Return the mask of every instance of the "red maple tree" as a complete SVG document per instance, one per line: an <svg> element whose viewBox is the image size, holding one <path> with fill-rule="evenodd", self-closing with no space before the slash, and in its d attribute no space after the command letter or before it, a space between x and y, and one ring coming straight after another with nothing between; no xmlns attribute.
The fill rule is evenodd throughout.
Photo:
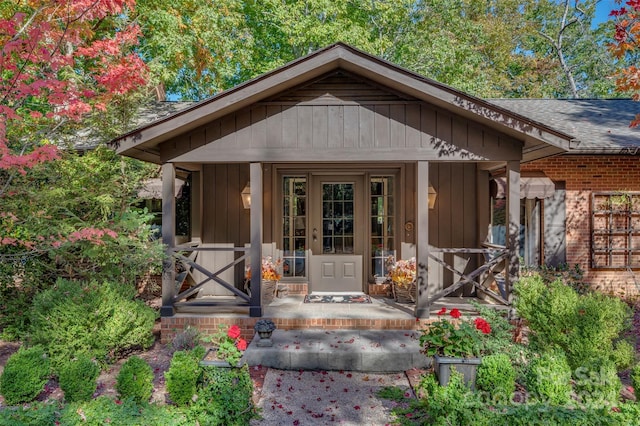
<svg viewBox="0 0 640 426"><path fill-rule="evenodd" d="M614 56L620 59L627 59L636 57L640 51L640 0L628 0L619 8L612 11L609 15L615 19L615 27L614 42L609 45L610 49ZM616 86L619 91L625 93L630 93L633 99L637 101L640 100L640 69L635 65L630 65L620 71L616 77ZM640 125L640 113L630 122L630 127L635 127Z"/></svg>
<svg viewBox="0 0 640 426"><path fill-rule="evenodd" d="M135 5L135 0L28 0L17 2L0 10L0 114L0 170L25 174L26 170L37 164L57 158L57 147L49 139L54 131L66 122L79 120L90 112L105 110L113 97L136 90L145 84L147 77L146 67L133 49L141 32L137 25L127 24L125 18ZM0 183L0 196L7 189L6 176L4 184Z"/></svg>

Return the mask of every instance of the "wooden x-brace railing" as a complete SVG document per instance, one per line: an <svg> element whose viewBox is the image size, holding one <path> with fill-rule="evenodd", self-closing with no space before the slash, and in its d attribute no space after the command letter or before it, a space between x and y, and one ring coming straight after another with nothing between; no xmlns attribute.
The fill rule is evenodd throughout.
<svg viewBox="0 0 640 426"><path fill-rule="evenodd" d="M509 305L509 302L499 294L484 285L480 282L480 278L487 272L491 272L504 261L508 257L509 253L506 248L486 248L482 249L468 248L448 248L446 249L430 249L429 257L441 265L446 269L460 276L460 278L457 282L433 295L427 302L429 306L439 299L448 295L469 283L478 289L482 290L497 301L505 305ZM466 274L464 270L457 270L446 262L439 258L433 253L468 254L478 254L489 255L490 260L485 263L470 273Z"/></svg>
<svg viewBox="0 0 640 426"><path fill-rule="evenodd" d="M198 264L191 258L186 256L176 251L173 256L178 260L182 262L185 267L192 268L198 271L207 277L207 278L186 290L176 295L173 302L178 302L186 299L190 296L196 293L209 281L214 281L231 292L238 297L247 302L250 302L250 296L228 283L218 276L227 270L236 266L236 265L245 261L247 254L245 253L231 263L221 268L214 272L211 272L202 266ZM187 247L182 247L178 250L187 251L212 250L222 250L245 251L245 248L209 248Z"/></svg>

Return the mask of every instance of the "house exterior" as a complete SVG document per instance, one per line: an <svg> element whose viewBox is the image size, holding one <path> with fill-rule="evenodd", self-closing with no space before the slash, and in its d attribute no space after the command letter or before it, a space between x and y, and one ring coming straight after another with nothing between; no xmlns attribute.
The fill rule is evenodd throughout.
<svg viewBox="0 0 640 426"><path fill-rule="evenodd" d="M573 268L577 265L583 274L583 280L597 290L623 297L634 297L640 293L640 282L637 276L640 265L639 240L640 220L640 130L628 127L639 108L637 102L626 99L596 100L577 100L499 99L491 102L572 135L574 147L568 153L522 164L521 171L524 175L542 172L555 182L555 196L529 203L529 210L542 212L532 219L540 225L538 233L531 236L539 250L532 264L566 265Z"/></svg>
<svg viewBox="0 0 640 426"><path fill-rule="evenodd" d="M545 113L538 117L526 107L506 100L486 101L463 93L345 45L338 43L114 139L113 144L120 154L163 165L163 241L169 254L163 273L162 324L182 324L174 319L185 311L208 315L229 305L246 307L249 319L262 316L264 306L260 273L245 281L245 269L260 270L262 257L268 254L284 259L282 284L295 292L375 292L388 255L417 258L415 318L428 318L436 300L449 296L474 296L479 293L508 306L511 282L518 276L521 235L527 235L525 253L528 263L584 263L588 271L588 226L572 208L589 209L589 181L571 173L587 170L591 173L605 161L611 170L636 169L634 155L622 154L612 161L584 152L572 128L555 125ZM191 201L191 224L187 244L175 243L175 177L188 179ZM504 266L504 286L498 289L486 280L498 265ZM622 189L606 186L618 178L606 176L596 190ZM590 274L586 276L616 279L616 273ZM640 181L634 178L624 189L633 190ZM633 141L638 136L631 130L627 136Z"/></svg>

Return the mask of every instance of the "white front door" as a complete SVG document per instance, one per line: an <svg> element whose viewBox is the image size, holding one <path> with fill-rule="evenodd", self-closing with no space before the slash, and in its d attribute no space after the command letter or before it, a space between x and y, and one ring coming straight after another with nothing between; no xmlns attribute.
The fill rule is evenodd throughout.
<svg viewBox="0 0 640 426"><path fill-rule="evenodd" d="M363 175L345 176L320 176L312 176L313 190L311 216L311 256L310 291L319 292L363 292L363 266L362 259L364 244L364 228L362 219L364 198L363 192Z"/></svg>

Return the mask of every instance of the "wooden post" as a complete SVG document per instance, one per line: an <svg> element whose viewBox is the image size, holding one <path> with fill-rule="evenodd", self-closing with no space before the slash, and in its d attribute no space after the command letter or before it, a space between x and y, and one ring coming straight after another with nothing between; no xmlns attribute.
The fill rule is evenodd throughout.
<svg viewBox="0 0 640 426"><path fill-rule="evenodd" d="M506 166L507 182L507 210L506 237L506 246L509 251L508 266L508 270L505 276L506 280L505 284L508 302L512 302L512 296L511 291L513 282L519 277L519 242L520 220L520 161L508 161Z"/></svg>
<svg viewBox="0 0 640 426"><path fill-rule="evenodd" d="M429 176L429 164L425 161L419 161L417 164L417 181L416 185L417 197L416 196L417 208L416 245L416 280L417 288L415 314L416 318L428 318L430 310L428 288L429 239L429 215L428 198Z"/></svg>
<svg viewBox="0 0 640 426"><path fill-rule="evenodd" d="M251 196L250 223L250 240L251 244L250 251L251 280L250 317L262 317L261 294L261 270L262 258L263 222L263 194L262 167L261 163L250 163L250 184Z"/></svg>
<svg viewBox="0 0 640 426"><path fill-rule="evenodd" d="M173 306L176 289L175 276L175 259L173 256L175 246L175 169L173 163L166 163L162 165L162 241L165 248L165 256L163 261L162 284L162 305L160 311L161 316L165 317L174 315L175 311Z"/></svg>

